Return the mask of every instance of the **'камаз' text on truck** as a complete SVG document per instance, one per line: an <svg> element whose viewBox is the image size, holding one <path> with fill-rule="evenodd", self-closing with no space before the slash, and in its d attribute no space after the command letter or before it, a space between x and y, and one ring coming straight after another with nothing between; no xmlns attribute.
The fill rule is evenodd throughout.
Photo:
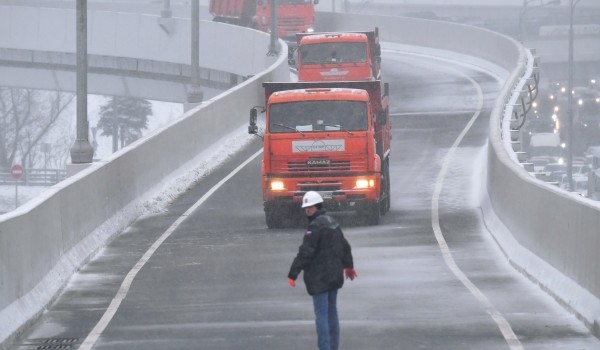
<svg viewBox="0 0 600 350"><path fill-rule="evenodd" d="M384 84L382 89L381 81L357 81L353 82L326 82L263 83L267 100L262 169L262 186L266 223L269 228L280 227L284 219L297 211L303 195L308 191L318 191L324 198L325 207L332 211L352 211L363 217L370 224L378 224L381 215L389 211L390 201L389 164L390 142L390 126L388 100L388 85ZM258 109L252 108L250 116L249 133L256 134L258 130L256 123Z"/></svg>
<svg viewBox="0 0 600 350"><path fill-rule="evenodd" d="M297 48L290 47L288 58L290 65L296 66L298 74L298 81L351 81L374 80L380 79L381 48L379 42L379 34L377 28L373 31L359 32L297 34ZM297 55L294 60L294 51Z"/></svg>
<svg viewBox="0 0 600 350"><path fill-rule="evenodd" d="M214 21L232 24L254 28L266 32L270 32L271 20L271 13L270 0L211 0L209 6L209 11L212 16ZM278 0L278 10L277 20L279 35L282 39L293 40L297 33L309 33L314 31L314 4L318 4L318 0Z"/></svg>

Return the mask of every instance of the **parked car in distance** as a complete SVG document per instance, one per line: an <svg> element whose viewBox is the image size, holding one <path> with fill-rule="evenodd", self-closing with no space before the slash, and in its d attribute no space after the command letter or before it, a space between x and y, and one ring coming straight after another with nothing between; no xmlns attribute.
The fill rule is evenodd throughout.
<svg viewBox="0 0 600 350"><path fill-rule="evenodd" d="M573 186L574 192L582 196L587 197L588 179L586 175L577 174L573 174ZM565 173L561 178L558 186L566 190L569 190L569 183L568 178Z"/></svg>
<svg viewBox="0 0 600 350"><path fill-rule="evenodd" d="M585 164L573 164L572 167L572 172L573 176L578 175L586 175L587 177L588 172L591 171L591 167Z"/></svg>
<svg viewBox="0 0 600 350"><path fill-rule="evenodd" d="M560 175L566 173L566 165L561 163L549 163L543 168L542 172L545 174L547 181L559 181L560 179Z"/></svg>
<svg viewBox="0 0 600 350"><path fill-rule="evenodd" d="M581 196L586 197L587 197L588 191L588 178L583 176L573 177L574 185L574 192Z"/></svg>
<svg viewBox="0 0 600 350"><path fill-rule="evenodd" d="M556 160L554 157L546 156L535 156L530 159L530 162L533 164L535 173L536 172L541 172L547 164L556 162Z"/></svg>

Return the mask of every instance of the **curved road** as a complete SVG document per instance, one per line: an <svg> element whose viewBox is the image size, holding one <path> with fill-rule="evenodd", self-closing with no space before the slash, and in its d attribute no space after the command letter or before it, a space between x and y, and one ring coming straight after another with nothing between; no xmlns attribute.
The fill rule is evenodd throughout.
<svg viewBox="0 0 600 350"><path fill-rule="evenodd" d="M531 282L515 271L506 261L482 223L479 199L483 183L490 107L500 85L491 75L457 63L384 50L384 77L390 84L393 117L392 174L392 208L377 227L356 226L344 219L344 231L352 246L359 278L346 284L338 296L343 349L599 349L600 342L577 320ZM287 272L302 238L303 229L266 230L261 205L259 139L206 177L170 206L168 212L140 219L77 274L56 301L9 349L32 349L45 345L63 345L81 349L206 349L215 350L316 349L312 304L301 281L294 290L287 285Z"/></svg>

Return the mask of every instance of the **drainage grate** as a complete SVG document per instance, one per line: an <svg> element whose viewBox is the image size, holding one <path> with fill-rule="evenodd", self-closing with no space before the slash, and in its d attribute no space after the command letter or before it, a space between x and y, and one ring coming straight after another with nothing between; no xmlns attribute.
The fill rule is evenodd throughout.
<svg viewBox="0 0 600 350"><path fill-rule="evenodd" d="M42 345L39 345L35 350L66 349L73 349L75 345L79 339L77 338L49 338L51 339L46 339L42 341Z"/></svg>

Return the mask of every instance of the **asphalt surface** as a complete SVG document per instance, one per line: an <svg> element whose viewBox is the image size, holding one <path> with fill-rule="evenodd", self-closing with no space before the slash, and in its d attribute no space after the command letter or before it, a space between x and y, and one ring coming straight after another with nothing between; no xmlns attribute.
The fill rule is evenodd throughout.
<svg viewBox="0 0 600 350"><path fill-rule="evenodd" d="M457 64L384 50L384 79L390 82L393 135L391 163L392 207L379 226L362 226L342 217L343 229L352 247L358 278L345 284L338 297L341 326L341 349L566 349L600 349L600 342L577 320L540 289L513 269L494 243L482 222L479 199L483 182L490 106L500 86L493 77ZM300 278L296 289L287 285L287 272L303 236L302 227L268 231L262 210L260 183L260 157L253 159L192 212L181 216L208 191L261 148L260 139L200 181L171 205L166 213L141 218L77 273L53 304L9 349L83 349L85 339L102 325L90 349L224 349L315 349L316 345L312 303ZM116 293L145 253L178 219L183 220L156 248L137 273L115 307ZM468 125L472 125L461 140L456 141Z"/></svg>

